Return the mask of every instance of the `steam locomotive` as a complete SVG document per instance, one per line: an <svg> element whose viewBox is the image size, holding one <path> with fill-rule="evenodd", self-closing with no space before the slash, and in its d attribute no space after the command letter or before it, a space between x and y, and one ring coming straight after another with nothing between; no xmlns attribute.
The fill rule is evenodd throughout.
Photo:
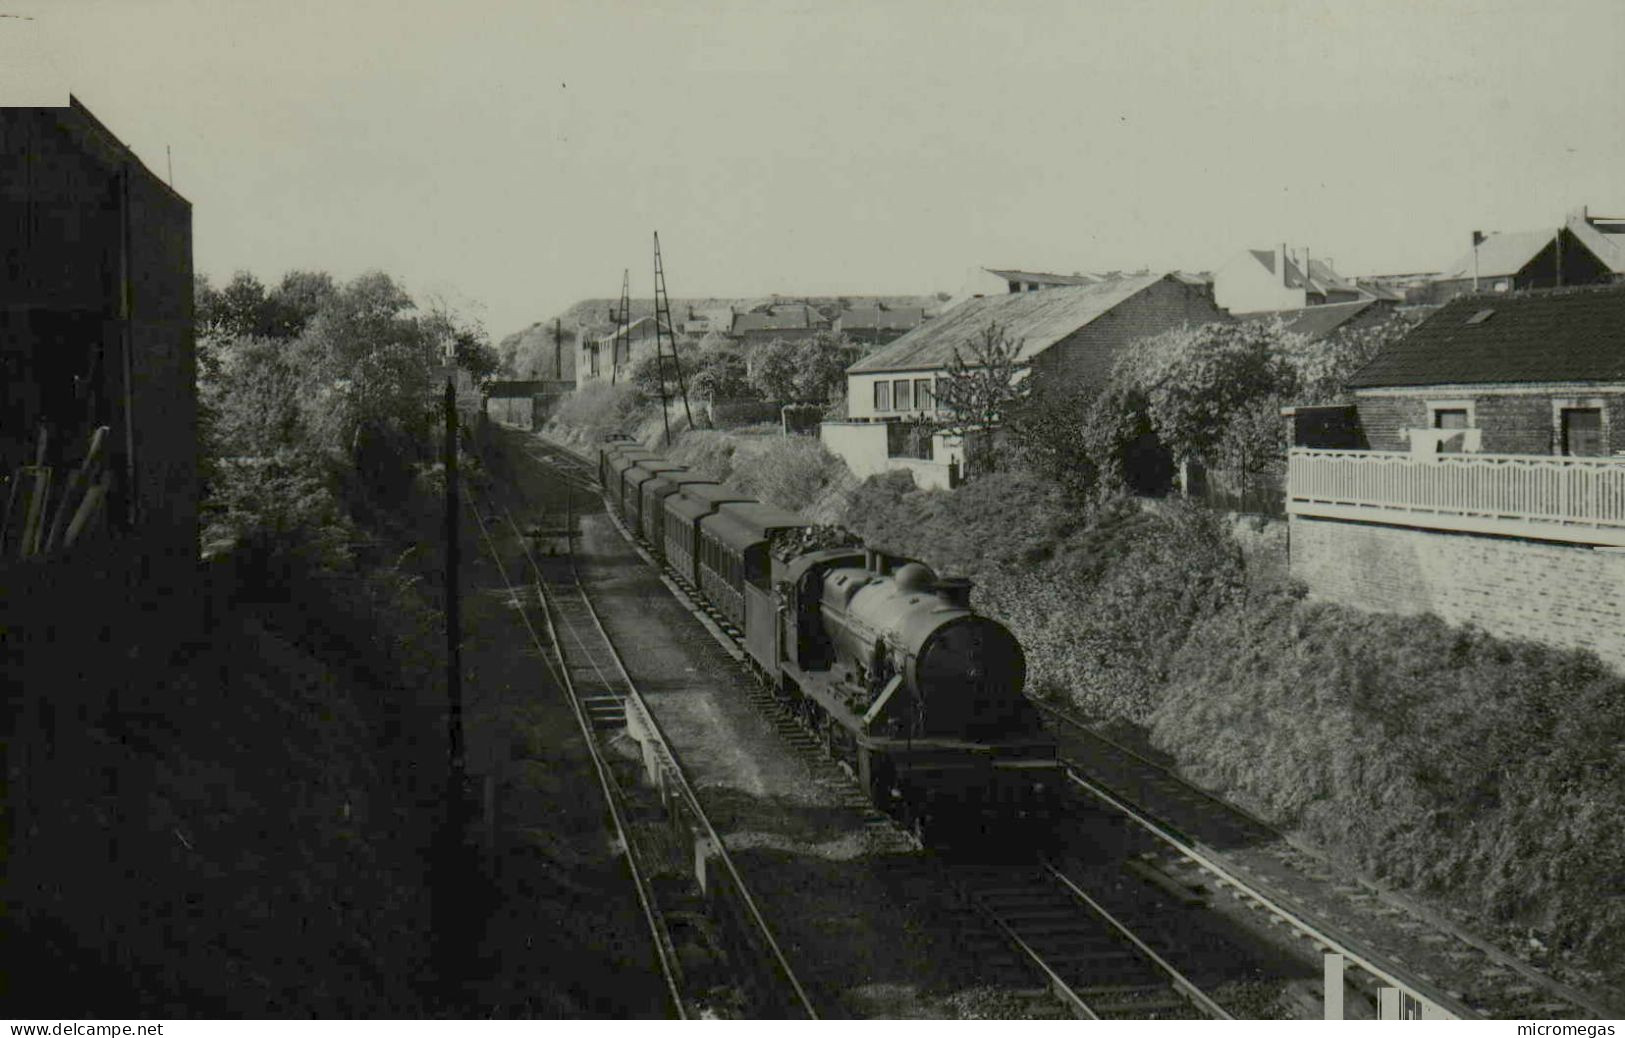
<svg viewBox="0 0 1625 1038"><path fill-rule="evenodd" d="M1025 661L1021 645L1003 625L970 609L970 581L940 577L920 562L879 552L622 440L601 446L598 471L610 508L738 631L749 662L832 755L849 766L873 802L934 844L1035 835L1048 830L1062 783L1056 745L1023 692Z"/></svg>

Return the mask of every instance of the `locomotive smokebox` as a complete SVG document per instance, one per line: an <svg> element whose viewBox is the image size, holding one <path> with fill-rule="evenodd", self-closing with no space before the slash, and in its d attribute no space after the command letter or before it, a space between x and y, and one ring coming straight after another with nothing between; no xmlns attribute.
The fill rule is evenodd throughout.
<svg viewBox="0 0 1625 1038"><path fill-rule="evenodd" d="M939 599L945 603L956 608L970 609L970 596L973 585L972 581L966 578L949 577L939 579L936 584L935 590Z"/></svg>

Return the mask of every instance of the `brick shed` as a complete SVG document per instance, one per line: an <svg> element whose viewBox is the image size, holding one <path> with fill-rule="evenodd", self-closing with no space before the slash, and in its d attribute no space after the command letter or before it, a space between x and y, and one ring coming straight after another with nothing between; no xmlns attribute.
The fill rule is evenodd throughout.
<svg viewBox="0 0 1625 1038"><path fill-rule="evenodd" d="M1473 429L1478 452L1496 454L1603 456L1625 453L1625 285L1460 297L1439 310L1350 379L1360 423L1372 450L1410 450L1415 430Z"/></svg>

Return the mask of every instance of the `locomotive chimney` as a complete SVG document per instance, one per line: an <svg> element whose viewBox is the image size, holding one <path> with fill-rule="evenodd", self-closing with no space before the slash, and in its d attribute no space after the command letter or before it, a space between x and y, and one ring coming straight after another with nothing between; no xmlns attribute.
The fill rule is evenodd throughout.
<svg viewBox="0 0 1625 1038"><path fill-rule="evenodd" d="M957 608L970 609L970 595L973 585L972 581L966 578L947 577L938 579L935 590L938 598L946 604Z"/></svg>

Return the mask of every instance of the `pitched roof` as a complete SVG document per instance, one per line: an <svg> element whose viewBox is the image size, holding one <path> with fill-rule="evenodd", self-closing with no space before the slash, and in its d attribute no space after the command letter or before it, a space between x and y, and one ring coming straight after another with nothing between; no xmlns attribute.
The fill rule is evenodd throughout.
<svg viewBox="0 0 1625 1038"><path fill-rule="evenodd" d="M1625 221L1606 218L1591 218L1582 212L1570 216L1566 225L1568 230L1604 264L1615 274L1625 273Z"/></svg>
<svg viewBox="0 0 1625 1038"><path fill-rule="evenodd" d="M1557 232L1549 229L1544 230L1501 233L1493 233L1476 247L1476 268L1474 250L1470 249L1440 275L1440 280L1461 280L1475 277L1486 278L1510 276L1521 270L1551 242Z"/></svg>
<svg viewBox="0 0 1625 1038"><path fill-rule="evenodd" d="M1325 337L1377 307L1391 312L1389 301L1368 298L1349 302L1324 304L1289 310L1256 312L1234 315L1240 320L1279 318L1286 332L1306 336L1311 342Z"/></svg>
<svg viewBox="0 0 1625 1038"><path fill-rule="evenodd" d="M874 306L840 311L839 319L843 330L864 329L887 330L909 330L924 322L924 308L881 309Z"/></svg>
<svg viewBox="0 0 1625 1038"><path fill-rule="evenodd" d="M1611 286L1493 295L1465 295L1445 305L1350 378L1350 388L1451 384L1625 381L1625 287Z"/></svg>
<svg viewBox="0 0 1625 1038"><path fill-rule="evenodd" d="M990 322L997 322L1009 337L1022 342L1017 361L1028 362L1039 353L1169 275L1152 274L1093 284L974 298L907 333L885 347L849 366L848 373L938 369L948 366L955 352L979 337Z"/></svg>
<svg viewBox="0 0 1625 1038"><path fill-rule="evenodd" d="M1327 262L1310 257L1307 264L1309 273L1306 277L1303 267L1292 257L1283 257L1284 271L1282 283L1285 288L1303 289L1323 294L1333 291L1352 292L1360 291L1355 284L1337 273ZM1271 274L1276 274L1276 250L1248 249L1249 253Z"/></svg>
<svg viewBox="0 0 1625 1038"><path fill-rule="evenodd" d="M1105 279L1099 276L1082 274L1064 275L1050 273L984 268L988 272L1008 281L1012 281L1059 286L1070 286L1094 284Z"/></svg>
<svg viewBox="0 0 1625 1038"><path fill-rule="evenodd" d="M731 330L733 334L756 331L795 330L806 329L812 326L808 308L803 305L769 313L742 313L734 315Z"/></svg>

